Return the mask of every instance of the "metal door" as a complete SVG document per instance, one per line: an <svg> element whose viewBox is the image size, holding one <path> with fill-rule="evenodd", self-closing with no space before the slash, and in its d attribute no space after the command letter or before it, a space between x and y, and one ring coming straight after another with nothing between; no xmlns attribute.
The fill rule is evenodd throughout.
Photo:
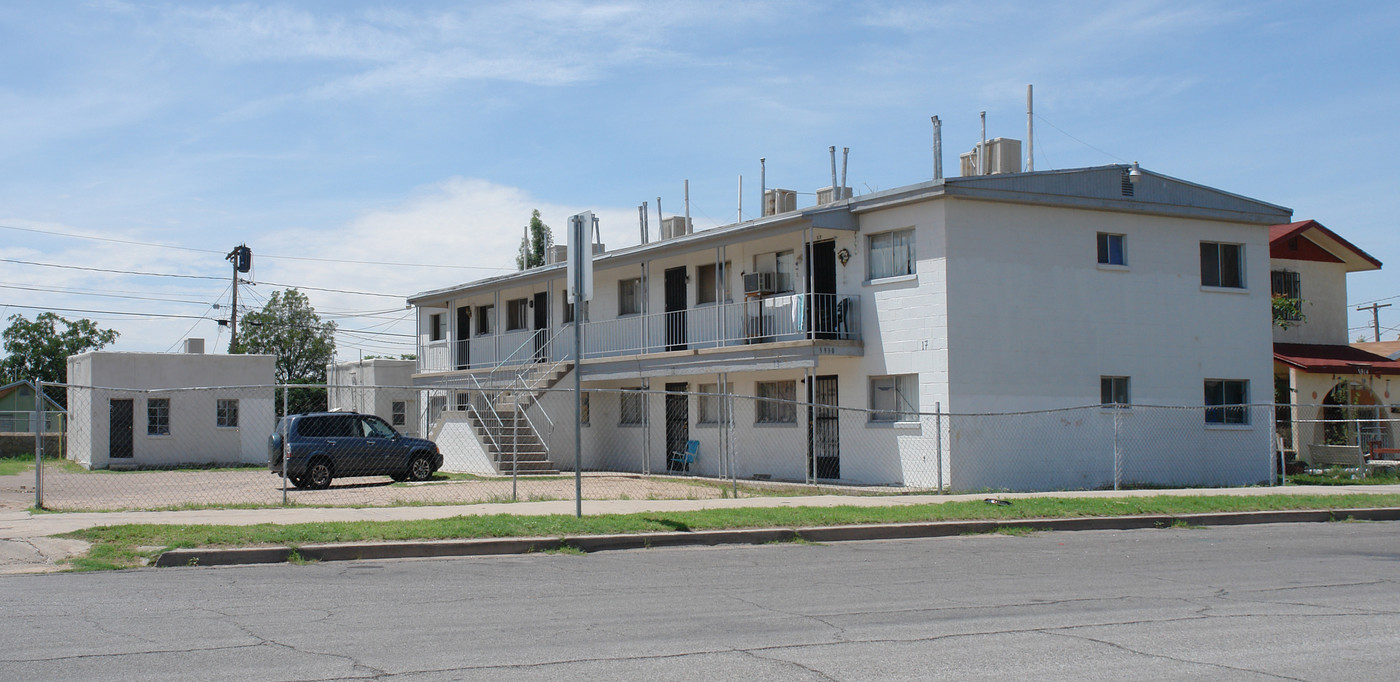
<svg viewBox="0 0 1400 682"><path fill-rule="evenodd" d="M686 279L686 267L668 268L664 274L666 343L666 351L685 350L687 346L686 312L687 302Z"/></svg>
<svg viewBox="0 0 1400 682"><path fill-rule="evenodd" d="M808 473L818 479L840 479L839 444L839 431L838 388L837 376L816 376L808 395L811 405L809 409L809 446Z"/></svg>
<svg viewBox="0 0 1400 682"><path fill-rule="evenodd" d="M455 339L456 353L456 369L468 369L470 365L471 306L461 306L457 308L456 322L457 322Z"/></svg>
<svg viewBox="0 0 1400 682"><path fill-rule="evenodd" d="M134 457L133 428L133 421L134 401L130 399L110 399L109 404L110 415L109 422L109 458L117 459Z"/></svg>
<svg viewBox="0 0 1400 682"><path fill-rule="evenodd" d="M688 402L687 390L689 386L685 383L667 383L665 401L666 425L666 444L667 448L666 465L667 471L688 471L690 466L681 460L689 439Z"/></svg>
<svg viewBox="0 0 1400 682"><path fill-rule="evenodd" d="M535 359L542 362L548 359L549 355L548 347L549 335L549 292L540 292L535 294L533 302L534 308L533 315L534 319L535 339L534 345Z"/></svg>
<svg viewBox="0 0 1400 682"><path fill-rule="evenodd" d="M815 338L837 338L836 327L837 314L835 241L823 241L811 245L811 280L809 290L812 294L812 302L808 316L810 327L815 333Z"/></svg>

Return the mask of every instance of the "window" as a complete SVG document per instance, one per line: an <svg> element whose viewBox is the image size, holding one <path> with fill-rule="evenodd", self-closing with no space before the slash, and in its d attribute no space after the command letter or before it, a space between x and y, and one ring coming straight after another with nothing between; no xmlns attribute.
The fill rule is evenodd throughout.
<svg viewBox="0 0 1400 682"><path fill-rule="evenodd" d="M460 391L455 393L455 409L458 411L468 411L471 403L471 392L465 391Z"/></svg>
<svg viewBox="0 0 1400 682"><path fill-rule="evenodd" d="M1200 242L1201 282L1202 286L1233 288L1245 288L1243 260L1243 245L1209 242Z"/></svg>
<svg viewBox="0 0 1400 682"><path fill-rule="evenodd" d="M492 333L492 318L494 314L494 305L484 305L477 308L477 335L487 335Z"/></svg>
<svg viewBox="0 0 1400 682"><path fill-rule="evenodd" d="M916 374L870 377L869 407L871 411L868 419L872 422L918 421L918 387Z"/></svg>
<svg viewBox="0 0 1400 682"><path fill-rule="evenodd" d="M618 315L632 315L641 313L641 278L633 278L619 281L618 288Z"/></svg>
<svg viewBox="0 0 1400 682"><path fill-rule="evenodd" d="M914 230L909 228L880 234L871 235L868 242L869 276L871 280L915 273Z"/></svg>
<svg viewBox="0 0 1400 682"><path fill-rule="evenodd" d="M790 292L794 290L795 254L791 249L786 251L759 254L754 257L754 272L770 272L775 273L775 293Z"/></svg>
<svg viewBox="0 0 1400 682"><path fill-rule="evenodd" d="M1125 249L1125 236L1120 234L1097 233L1097 260L1098 264L1126 266Z"/></svg>
<svg viewBox="0 0 1400 682"><path fill-rule="evenodd" d="M796 407L795 403L796 395L796 381L790 381L758 382L756 388L756 394L759 399L756 404L756 415L755 424L796 424Z"/></svg>
<svg viewBox="0 0 1400 682"><path fill-rule="evenodd" d="M645 395L641 389L630 389L620 394L620 417L619 424L624 425L640 425L646 423L646 416L644 404Z"/></svg>
<svg viewBox="0 0 1400 682"><path fill-rule="evenodd" d="M430 341L440 341L446 339L447 335L447 319L445 314L440 313L430 314L429 327Z"/></svg>
<svg viewBox="0 0 1400 682"><path fill-rule="evenodd" d="M698 423L707 424L718 424L722 422L728 423L731 419L728 419L726 396L719 393L717 384L700 384L696 390L699 394L698 403Z"/></svg>
<svg viewBox="0 0 1400 682"><path fill-rule="evenodd" d="M717 294L724 302L733 301L728 277L724 278L722 282L718 282L718 267L714 264L697 265L697 278L696 300L697 304L717 303ZM728 273L731 266L727 261L723 267L723 272ZM717 283L723 287L722 293L717 293Z"/></svg>
<svg viewBox="0 0 1400 682"><path fill-rule="evenodd" d="M1119 376L1101 376L1101 405L1106 407L1113 406L1126 406L1130 405L1129 377Z"/></svg>
<svg viewBox="0 0 1400 682"><path fill-rule="evenodd" d="M506 330L511 331L525 329L527 328L528 310L528 299L522 298L507 301L507 321Z"/></svg>
<svg viewBox="0 0 1400 682"><path fill-rule="evenodd" d="M406 401L393 401L391 404L391 415L392 425L397 426L404 426L406 423Z"/></svg>
<svg viewBox="0 0 1400 682"><path fill-rule="evenodd" d="M148 435L170 435L170 400L166 398L149 398L147 402L148 421L147 428Z"/></svg>
<svg viewBox="0 0 1400 682"><path fill-rule="evenodd" d="M1300 273L1281 270L1271 272L1271 293L1273 298L1277 299L1281 298L1296 302L1301 300L1300 281ZM1300 321L1302 316L1299 304L1280 307L1275 307L1275 318L1294 321Z"/></svg>
<svg viewBox="0 0 1400 682"><path fill-rule="evenodd" d="M238 427L239 423L239 401L236 399L218 399L216 402L216 426L229 428Z"/></svg>
<svg viewBox="0 0 1400 682"><path fill-rule="evenodd" d="M1204 383L1205 421L1209 424L1248 424L1248 413L1245 407L1248 401L1248 380L1239 380L1206 379Z"/></svg>
<svg viewBox="0 0 1400 682"><path fill-rule="evenodd" d="M579 424L586 426L590 425L591 413L590 394L587 392L580 393L580 405Z"/></svg>

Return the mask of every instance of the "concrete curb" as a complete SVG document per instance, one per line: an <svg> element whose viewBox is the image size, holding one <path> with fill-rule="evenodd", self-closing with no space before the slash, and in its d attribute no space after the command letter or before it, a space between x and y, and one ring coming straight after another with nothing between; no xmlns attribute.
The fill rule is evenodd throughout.
<svg viewBox="0 0 1400 682"><path fill-rule="evenodd" d="M353 543L304 545L300 547L262 547L219 549L175 549L160 555L153 565L160 567L285 563L294 555L309 561L334 561L503 555L557 550L567 545L587 552L664 547L788 542L800 539L815 542L923 538L994 532L1007 526L1045 531L1124 530L1170 527L1178 522L1196 526L1233 525L1276 523L1320 523L1341 520L1400 521L1400 507L1326 510L1296 510L1048 519L1022 519L998 521L949 521L896 524L662 532L634 534Z"/></svg>

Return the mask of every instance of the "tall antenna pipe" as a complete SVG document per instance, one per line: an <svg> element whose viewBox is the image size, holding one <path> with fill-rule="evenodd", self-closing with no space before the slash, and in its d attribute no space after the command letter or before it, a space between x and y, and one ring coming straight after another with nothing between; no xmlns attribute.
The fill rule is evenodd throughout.
<svg viewBox="0 0 1400 682"><path fill-rule="evenodd" d="M942 165L941 132L941 122L938 116L934 115L931 119L933 130L933 177L934 181L941 180L943 176Z"/></svg>
<svg viewBox="0 0 1400 682"><path fill-rule="evenodd" d="M1027 143L1026 172L1034 172L1033 141L1033 86L1028 83L1026 94L1027 116Z"/></svg>
<svg viewBox="0 0 1400 682"><path fill-rule="evenodd" d="M660 238L664 238L664 216L662 212L661 197L657 197L658 216L659 230L662 230L659 234Z"/></svg>
<svg viewBox="0 0 1400 682"><path fill-rule="evenodd" d="M980 175L986 174L985 167L986 129L986 111L980 112L981 124L981 141L978 148L977 160L978 162L977 174Z"/></svg>
<svg viewBox="0 0 1400 682"><path fill-rule="evenodd" d="M849 147L843 147L841 175L841 189L838 195L838 198L845 198L845 191L847 179L847 168L849 151Z"/></svg>
<svg viewBox="0 0 1400 682"><path fill-rule="evenodd" d="M767 216L766 187L766 157L760 157L760 177L761 189L760 198L761 216Z"/></svg>
<svg viewBox="0 0 1400 682"><path fill-rule="evenodd" d="M684 211L685 222L683 226L684 233L690 233L691 227L689 193L689 183L688 179L684 179L684 199L685 213Z"/></svg>
<svg viewBox="0 0 1400 682"><path fill-rule="evenodd" d="M829 146L831 173L831 179L832 195L831 200L834 200L838 191L835 145Z"/></svg>
<svg viewBox="0 0 1400 682"><path fill-rule="evenodd" d="M647 244L649 240L647 225L647 202L643 202L638 208L639 212L639 218L640 244Z"/></svg>
<svg viewBox="0 0 1400 682"><path fill-rule="evenodd" d="M736 223L739 223L743 221L742 214L743 216L742 208L743 186L743 177L741 173L738 177L737 211L737 216Z"/></svg>

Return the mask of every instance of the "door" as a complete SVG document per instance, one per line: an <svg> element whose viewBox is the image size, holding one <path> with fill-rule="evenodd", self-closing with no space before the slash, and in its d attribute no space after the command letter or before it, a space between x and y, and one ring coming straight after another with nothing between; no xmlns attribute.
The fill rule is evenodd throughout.
<svg viewBox="0 0 1400 682"><path fill-rule="evenodd" d="M535 360L542 362L549 358L548 342L549 338L549 292L539 292L534 295L533 304L534 308L533 312L535 335Z"/></svg>
<svg viewBox="0 0 1400 682"><path fill-rule="evenodd" d="M109 440L109 458L118 459L130 458L134 457L133 432L133 409L134 401L130 399L110 399Z"/></svg>
<svg viewBox="0 0 1400 682"><path fill-rule="evenodd" d="M664 274L665 303L666 351L685 350L687 346L686 311L687 300L686 291L686 267L668 268Z"/></svg>
<svg viewBox="0 0 1400 682"><path fill-rule="evenodd" d="M836 262L834 241L824 241L811 244L811 278L808 291L813 293L808 322L815 333L814 338L828 339L837 338Z"/></svg>
<svg viewBox="0 0 1400 682"><path fill-rule="evenodd" d="M470 363L471 306L461 306L457 308L455 341L456 353L456 369L469 369Z"/></svg>
<svg viewBox="0 0 1400 682"><path fill-rule="evenodd" d="M665 387L667 392L665 397L667 464L667 471L689 471L689 465L683 462L682 457L689 440L688 397L685 393L688 387L687 383L667 383Z"/></svg>
<svg viewBox="0 0 1400 682"><path fill-rule="evenodd" d="M840 479L839 448L839 410L835 407L838 403L837 376L816 376L809 392L809 398L811 405L809 409L809 473L814 472L817 479Z"/></svg>

